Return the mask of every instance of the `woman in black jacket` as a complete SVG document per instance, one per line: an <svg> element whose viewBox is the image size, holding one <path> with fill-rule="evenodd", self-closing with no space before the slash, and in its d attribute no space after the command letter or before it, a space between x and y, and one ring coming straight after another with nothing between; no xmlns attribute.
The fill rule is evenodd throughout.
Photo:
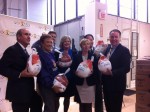
<svg viewBox="0 0 150 112"><path fill-rule="evenodd" d="M73 96L74 96L74 91L75 86L73 82L74 82L73 79L74 81L72 74L72 63L74 55L74 53L71 48L71 40L70 36L66 35L61 38L59 48L60 46L60 50L58 51L62 52L58 55L58 53L55 53L55 57L57 62L57 66L59 70L60 73L64 73L69 67L71 69L66 75L67 78L69 83L68 84L68 85L65 91L61 93L56 94L60 97L64 97L64 112L68 112L69 107L70 103L70 97Z"/></svg>
<svg viewBox="0 0 150 112"><path fill-rule="evenodd" d="M75 101L79 103L79 111L82 112L92 112L92 103L95 102L95 112L102 112L102 103L101 84L100 75L98 70L98 66L97 65L98 61L97 57L93 55L93 54L89 52L90 46L90 41L87 39L82 39L80 42L81 51L77 52L79 53L75 56L73 63L73 68L75 72L74 77L74 79L76 87L75 97ZM93 71L88 77L80 76L78 75L77 71L76 71L80 63L87 60L91 60L92 57L94 57L94 59L92 63L93 67ZM87 65L88 67L88 64Z"/></svg>

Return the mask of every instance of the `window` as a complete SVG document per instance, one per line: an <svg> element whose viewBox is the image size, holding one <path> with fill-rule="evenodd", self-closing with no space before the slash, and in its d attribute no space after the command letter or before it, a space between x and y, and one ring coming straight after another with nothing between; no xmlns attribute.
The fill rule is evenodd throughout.
<svg viewBox="0 0 150 112"><path fill-rule="evenodd" d="M106 2L106 0L100 0L101 3L105 4Z"/></svg>
<svg viewBox="0 0 150 112"><path fill-rule="evenodd" d="M105 0L100 0L101 3L107 4L107 12L108 14L117 15L122 17L136 19L140 21L147 22L147 20L150 24L150 0L148 3L149 6L147 10L147 1L149 0ZM50 0L52 1L52 16L51 16L53 26L55 24L56 24L72 19L77 17L75 16L80 16L85 15L86 11L87 8L90 3L94 2L94 0ZM77 1L78 4L76 4L76 1ZM118 1L119 1L119 3L118 5ZM149 12L146 11L148 10ZM148 17L147 16L148 13ZM146 19L148 18L148 20Z"/></svg>
<svg viewBox="0 0 150 112"><path fill-rule="evenodd" d="M91 1L92 0L78 0L78 16L81 16L85 14L87 7Z"/></svg>
<svg viewBox="0 0 150 112"><path fill-rule="evenodd" d="M76 0L66 0L66 8L65 6L66 14L66 20L72 19L76 17Z"/></svg>
<svg viewBox="0 0 150 112"><path fill-rule="evenodd" d="M47 0L47 17L48 15L47 20L47 24L51 24L51 13L50 4L50 0Z"/></svg>
<svg viewBox="0 0 150 112"><path fill-rule="evenodd" d="M133 0L120 0L120 16L128 18L133 18L133 8L134 4L133 6Z"/></svg>
<svg viewBox="0 0 150 112"><path fill-rule="evenodd" d="M117 15L117 9L118 11L117 7L118 5L117 1L119 0L107 0L107 13L114 15Z"/></svg>
<svg viewBox="0 0 150 112"><path fill-rule="evenodd" d="M42 0L28 0L28 5L27 12L28 10L27 15L28 13L27 18L29 20L39 22L45 24L47 24L47 1L45 0L40 1Z"/></svg>
<svg viewBox="0 0 150 112"><path fill-rule="evenodd" d="M148 1L148 23L150 23L150 1Z"/></svg>
<svg viewBox="0 0 150 112"><path fill-rule="evenodd" d="M52 15L51 13L52 25L56 24L55 23L55 0L52 0L52 6L51 4L52 8Z"/></svg>
<svg viewBox="0 0 150 112"><path fill-rule="evenodd" d="M56 24L63 22L64 22L64 0L55 0L56 4Z"/></svg>
<svg viewBox="0 0 150 112"><path fill-rule="evenodd" d="M136 12L136 19L140 21L147 22L147 0L137 0L136 9L137 9Z"/></svg>

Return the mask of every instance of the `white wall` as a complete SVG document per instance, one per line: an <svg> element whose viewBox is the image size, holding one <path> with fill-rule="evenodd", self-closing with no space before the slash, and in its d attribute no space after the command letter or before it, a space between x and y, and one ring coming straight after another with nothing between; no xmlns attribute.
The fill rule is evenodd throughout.
<svg viewBox="0 0 150 112"><path fill-rule="evenodd" d="M139 47L138 45L139 49L139 54L138 52L139 58L140 58L144 56L150 56L150 24L143 23L139 23Z"/></svg>

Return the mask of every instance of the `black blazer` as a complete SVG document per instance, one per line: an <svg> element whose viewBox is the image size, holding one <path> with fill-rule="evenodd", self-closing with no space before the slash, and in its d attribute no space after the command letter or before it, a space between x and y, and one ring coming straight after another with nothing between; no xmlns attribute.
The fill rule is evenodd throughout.
<svg viewBox="0 0 150 112"><path fill-rule="evenodd" d="M86 78L87 83L89 87L90 86L95 85L96 87L96 91L95 89L96 95L95 99L96 97L95 104L96 112L100 112L101 111L98 111L102 109L102 105L100 104L102 104L101 89L101 84L100 75L99 73L97 63L98 65L98 60L96 56L94 56L93 69L93 74L90 76ZM78 66L81 62L83 62L82 56L82 52L80 50L76 56L75 54L75 57L73 61L73 68L74 72L75 72ZM83 85L84 79L85 78L81 78L77 76L74 74L74 77L75 85ZM81 101L78 93L76 89L75 96L75 101L79 103L81 103ZM91 55L92 57L93 55L94 54L89 51L88 55L88 59L91 59Z"/></svg>
<svg viewBox="0 0 150 112"><path fill-rule="evenodd" d="M130 60L131 56L129 51L130 50L123 46L124 45L119 44L111 56L110 59L109 59L112 65L112 74L114 75L110 76L102 75L103 87L104 91L124 91L126 88L126 75L130 70ZM109 45L104 54L106 56L110 49L110 45Z"/></svg>
<svg viewBox="0 0 150 112"><path fill-rule="evenodd" d="M27 65L28 55L26 55L22 48L19 44L20 43L16 43L16 44L6 49L0 61L0 74L7 77L8 79L8 81L6 93L6 99L7 99L14 102L21 102L25 103L29 102L33 94L34 88L34 80L33 78L29 78L23 77L19 78L19 76L22 70L24 70Z"/></svg>

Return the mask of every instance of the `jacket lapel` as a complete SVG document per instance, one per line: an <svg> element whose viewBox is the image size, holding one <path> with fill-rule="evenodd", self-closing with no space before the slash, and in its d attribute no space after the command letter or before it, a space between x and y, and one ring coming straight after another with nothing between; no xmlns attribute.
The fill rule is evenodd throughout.
<svg viewBox="0 0 150 112"><path fill-rule="evenodd" d="M20 43L16 43L15 45L18 50L18 51L22 57L25 57L23 58L28 59L29 57L30 56L26 54L23 49L19 44Z"/></svg>
<svg viewBox="0 0 150 112"><path fill-rule="evenodd" d="M121 46L121 44L119 44L116 48L112 55L111 55L110 59L114 58L112 57L114 56L120 52L119 50Z"/></svg>

